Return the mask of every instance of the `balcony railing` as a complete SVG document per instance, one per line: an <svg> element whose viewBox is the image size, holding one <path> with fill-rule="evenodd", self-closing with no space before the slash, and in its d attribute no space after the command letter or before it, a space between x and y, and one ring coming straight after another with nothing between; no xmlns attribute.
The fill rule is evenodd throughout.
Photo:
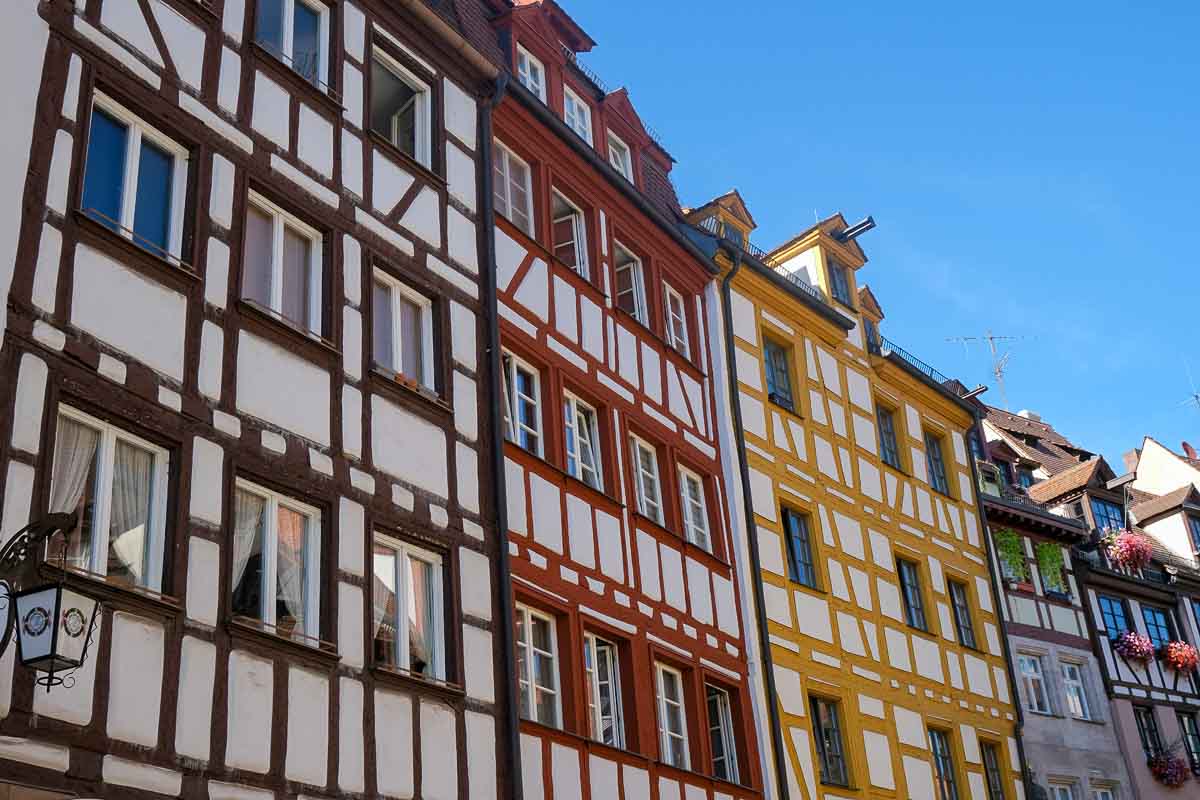
<svg viewBox="0 0 1200 800"><path fill-rule="evenodd" d="M566 45L560 43L561 49L568 62L606 95L611 93L610 87L598 74L579 59L577 54ZM656 130L647 124L644 120L640 120L643 127L655 143L665 151L665 146L661 137Z"/></svg>
<svg viewBox="0 0 1200 800"><path fill-rule="evenodd" d="M868 340L868 349L870 353L884 357L894 354L916 370L940 386L952 391L949 386L953 381L938 370L880 334L877 333Z"/></svg>

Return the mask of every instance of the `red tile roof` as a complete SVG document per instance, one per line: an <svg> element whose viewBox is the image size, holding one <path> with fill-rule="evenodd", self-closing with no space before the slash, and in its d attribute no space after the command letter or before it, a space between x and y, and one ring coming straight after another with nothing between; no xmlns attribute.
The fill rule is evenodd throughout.
<svg viewBox="0 0 1200 800"><path fill-rule="evenodd" d="M1029 496L1040 503L1046 503L1089 485L1102 466L1106 466L1102 458L1096 457L1086 462L1076 464L1058 473L1047 479L1035 484L1028 489Z"/></svg>
<svg viewBox="0 0 1200 800"><path fill-rule="evenodd" d="M1007 441L1020 455L1039 464L1048 472L1053 475L1076 466L1094 454L1075 445L1045 422L1022 417L1003 410L988 406L985 417L990 424L1007 434Z"/></svg>

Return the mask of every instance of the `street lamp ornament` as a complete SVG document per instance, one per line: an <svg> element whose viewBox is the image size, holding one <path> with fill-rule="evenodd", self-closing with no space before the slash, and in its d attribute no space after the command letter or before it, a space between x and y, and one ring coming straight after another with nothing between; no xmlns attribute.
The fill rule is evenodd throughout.
<svg viewBox="0 0 1200 800"><path fill-rule="evenodd" d="M0 635L0 656L16 637L20 664L39 672L34 681L48 691L53 687L66 684L69 689L73 684L72 675L86 660L101 608L97 600L66 586L66 535L76 527L77 515L72 513L50 515L27 526L11 538L0 552L0 613L3 617L3 631ZM55 582L43 582L43 546L57 533L62 533L63 542Z"/></svg>

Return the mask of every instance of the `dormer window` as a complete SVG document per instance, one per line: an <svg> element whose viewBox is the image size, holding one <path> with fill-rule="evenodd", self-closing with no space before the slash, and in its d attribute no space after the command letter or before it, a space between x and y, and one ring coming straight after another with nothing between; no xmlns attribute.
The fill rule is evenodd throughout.
<svg viewBox="0 0 1200 800"><path fill-rule="evenodd" d="M568 126L578 134L589 146L593 145L592 123L590 106L577 94L570 87L564 87L564 119Z"/></svg>
<svg viewBox="0 0 1200 800"><path fill-rule="evenodd" d="M830 258L827 263L831 294L835 300L849 307L853 307L846 267Z"/></svg>
<svg viewBox="0 0 1200 800"><path fill-rule="evenodd" d="M1200 555L1200 517L1190 514L1187 517L1188 528L1192 542L1194 552Z"/></svg>
<svg viewBox="0 0 1200 800"><path fill-rule="evenodd" d="M523 47L518 45L517 61L519 82L540 99L543 103L547 102L545 71L543 64Z"/></svg>
<svg viewBox="0 0 1200 800"><path fill-rule="evenodd" d="M613 133L609 132L608 137L608 155L609 161L613 168L632 183L634 179L631 151L623 141Z"/></svg>

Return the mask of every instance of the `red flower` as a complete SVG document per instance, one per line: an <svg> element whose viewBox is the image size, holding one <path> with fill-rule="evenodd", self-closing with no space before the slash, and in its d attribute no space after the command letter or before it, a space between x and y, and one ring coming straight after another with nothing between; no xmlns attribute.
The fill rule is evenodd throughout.
<svg viewBox="0 0 1200 800"><path fill-rule="evenodd" d="M1195 647L1185 642L1179 641L1173 641L1164 646L1162 654L1163 660L1173 669L1178 672L1189 672L1195 670L1200 663L1200 656Z"/></svg>

